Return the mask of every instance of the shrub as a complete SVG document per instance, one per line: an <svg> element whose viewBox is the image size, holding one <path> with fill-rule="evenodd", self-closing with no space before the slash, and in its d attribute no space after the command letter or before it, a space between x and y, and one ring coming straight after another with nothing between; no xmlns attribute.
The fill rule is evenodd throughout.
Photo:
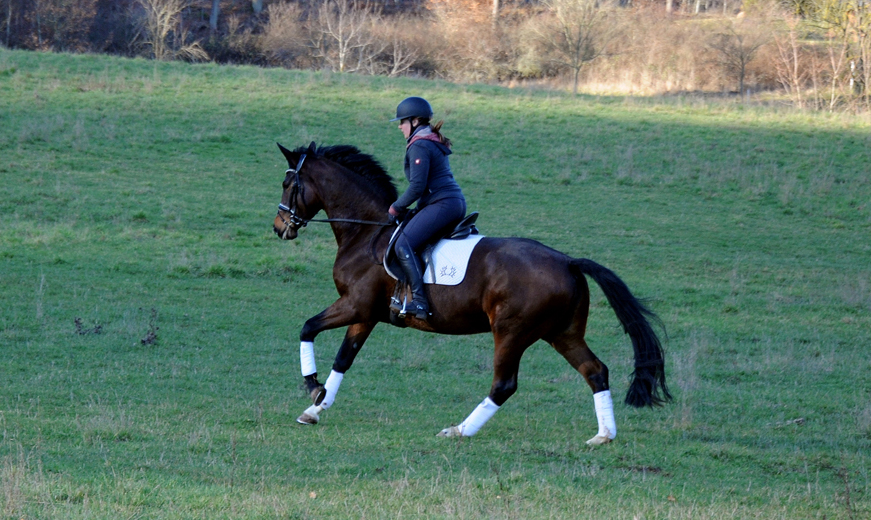
<svg viewBox="0 0 871 520"><path fill-rule="evenodd" d="M307 43L309 39L302 18L304 13L298 3L281 3L270 5L267 9L268 20L264 28L261 44L262 51L266 58L267 62L273 65L287 67L306 67L310 66Z"/></svg>
<svg viewBox="0 0 871 520"><path fill-rule="evenodd" d="M266 65L268 61L262 49L262 43L263 35L255 33L256 24L246 23L239 15L233 14L227 18L226 34L222 36L218 34L213 34L205 48L213 61L224 63L239 63L261 65Z"/></svg>
<svg viewBox="0 0 871 520"><path fill-rule="evenodd" d="M369 73L386 75L392 77L413 73L432 75L435 68L427 61L429 53L428 45L429 39L427 35L431 26L426 20L416 17L401 14L381 20L385 23L377 23L372 28L372 36L382 44L380 52L371 59Z"/></svg>
<svg viewBox="0 0 871 520"><path fill-rule="evenodd" d="M477 0L430 0L427 5L432 17L432 28L429 41L430 56L437 68L436 74L452 80L467 81L485 81L503 79L510 76L513 63L509 58L512 54L505 50L502 28L493 20L489 2Z"/></svg>
<svg viewBox="0 0 871 520"><path fill-rule="evenodd" d="M80 52L88 51L90 47L89 36L97 12L96 5L98 0L43 0L39 2L18 4L21 15L22 25L18 30L20 46L31 49ZM11 39L12 3L6 5L7 14L7 39Z"/></svg>
<svg viewBox="0 0 871 520"><path fill-rule="evenodd" d="M137 0L137 4L141 9L136 19L139 30L138 42L143 48L147 48L149 54L158 60L182 59L192 61L209 60L208 55L203 49L198 41L190 41L190 36L186 29L180 27L179 17L188 4L188 0Z"/></svg>

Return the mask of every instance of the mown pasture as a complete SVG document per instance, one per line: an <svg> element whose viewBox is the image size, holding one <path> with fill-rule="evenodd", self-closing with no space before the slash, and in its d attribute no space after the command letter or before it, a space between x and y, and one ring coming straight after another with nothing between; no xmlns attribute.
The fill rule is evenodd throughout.
<svg viewBox="0 0 871 520"><path fill-rule="evenodd" d="M653 99L579 97L551 92L425 81L0 50L0 515L4 518L840 518L852 520L871 516L871 122L867 116L814 113L680 97ZM662 409L637 410L617 405L617 442L591 450L583 442L597 431L592 398L582 379L547 344L535 344L523 358L519 391L475 438L436 439L438 430L461 421L488 392L492 368L490 336L446 337L381 326L373 334L320 425L303 428L294 419L309 404L300 384L297 334L303 322L335 299L330 272L335 248L328 226L311 224L294 243L278 241L271 228L286 164L274 144L353 144L385 163L402 190L402 137L389 119L399 99L415 94L430 98L455 144L453 167L485 235L529 237L612 268L659 313L667 329L667 373L675 401ZM631 348L604 299L594 286L588 343L610 367L614 397L622 400L631 366ZM326 375L343 333L331 330L317 338L317 365Z"/></svg>

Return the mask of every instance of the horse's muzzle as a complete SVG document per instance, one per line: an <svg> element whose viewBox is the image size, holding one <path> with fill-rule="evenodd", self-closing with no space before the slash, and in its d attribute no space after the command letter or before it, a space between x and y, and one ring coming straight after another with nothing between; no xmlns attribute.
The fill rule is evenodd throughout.
<svg viewBox="0 0 871 520"><path fill-rule="evenodd" d="M291 240L295 239L298 235L298 229L291 225L285 222L280 216L276 216L274 223L273 229L276 234L280 238L284 240Z"/></svg>

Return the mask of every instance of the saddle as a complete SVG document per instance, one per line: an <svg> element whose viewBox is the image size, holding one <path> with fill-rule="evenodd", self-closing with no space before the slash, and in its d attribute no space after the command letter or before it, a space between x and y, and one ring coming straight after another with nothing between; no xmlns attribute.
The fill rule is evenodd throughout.
<svg viewBox="0 0 871 520"><path fill-rule="evenodd" d="M461 220L452 230L443 236L438 237L425 246L421 259L425 269L431 266L432 258L432 250L437 243L441 240L462 240L474 235L480 235L475 223L480 213L472 212ZM406 282L404 273L396 259L395 242L404 227L410 220L410 215L397 227L392 236L384 256L383 264L389 275L400 282L397 287L403 289ZM427 281L426 275L423 282L428 283L433 283Z"/></svg>

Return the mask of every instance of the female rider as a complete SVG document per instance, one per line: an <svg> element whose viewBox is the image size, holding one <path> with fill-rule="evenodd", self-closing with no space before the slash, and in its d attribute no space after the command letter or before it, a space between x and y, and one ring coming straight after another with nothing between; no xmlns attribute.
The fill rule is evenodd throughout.
<svg viewBox="0 0 871 520"><path fill-rule="evenodd" d="M396 218L404 218L411 204L417 201L416 211L394 243L397 257L414 297L407 310L418 319L427 320L430 314L428 301L423 289L423 268L418 254L431 239L439 238L464 217L466 210L466 204L462 191L453 176L448 158L451 153L451 141L440 133L442 122L430 125L433 112L430 103L421 97L408 97L397 106L396 117L390 121L400 121L399 127L407 141L404 168L404 172L410 187L389 207L389 214Z"/></svg>

